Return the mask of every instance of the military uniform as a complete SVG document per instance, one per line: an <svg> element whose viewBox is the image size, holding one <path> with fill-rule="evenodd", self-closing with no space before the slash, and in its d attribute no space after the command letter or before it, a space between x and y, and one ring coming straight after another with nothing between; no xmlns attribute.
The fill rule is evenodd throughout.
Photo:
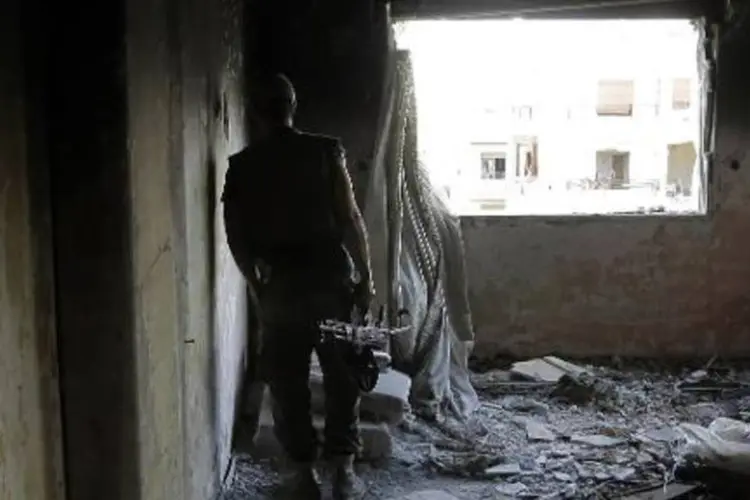
<svg viewBox="0 0 750 500"><path fill-rule="evenodd" d="M346 349L342 344L320 344L317 323L325 319L348 320L352 307L352 262L342 245L342 228L337 220L332 178L342 166L344 152L339 140L300 132L284 126L262 142L252 146L231 157L223 195L226 228L230 249L242 272L255 288L262 327L260 370L271 391L276 436L291 459L299 463L313 462L317 455L316 434L312 426L309 385L310 356L313 350L317 351L324 377L326 416L324 453L328 456L356 455L360 447L358 420L359 389L337 350Z"/></svg>

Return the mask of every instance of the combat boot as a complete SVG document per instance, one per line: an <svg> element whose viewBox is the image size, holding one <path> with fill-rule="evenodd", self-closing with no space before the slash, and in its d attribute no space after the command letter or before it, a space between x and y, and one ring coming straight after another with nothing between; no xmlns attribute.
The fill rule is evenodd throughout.
<svg viewBox="0 0 750 500"><path fill-rule="evenodd" d="M362 480L356 474L354 468L354 455L348 455L346 456L334 457L331 461L333 468L332 487L333 485L333 496L334 500L359 500L365 494L365 486Z"/></svg>
<svg viewBox="0 0 750 500"><path fill-rule="evenodd" d="M321 494L320 481L318 475L312 464L293 464L290 471L284 480L274 496L274 500L321 500L322 496Z"/></svg>

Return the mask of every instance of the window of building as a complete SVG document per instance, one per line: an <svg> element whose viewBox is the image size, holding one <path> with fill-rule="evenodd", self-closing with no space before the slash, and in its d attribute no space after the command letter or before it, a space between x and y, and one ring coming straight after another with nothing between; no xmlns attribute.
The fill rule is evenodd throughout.
<svg viewBox="0 0 750 500"><path fill-rule="evenodd" d="M695 172L697 153L695 146L692 142L686 142L677 144L668 144L667 184L668 194L673 197L678 196L690 196L692 190L693 180Z"/></svg>
<svg viewBox="0 0 750 500"><path fill-rule="evenodd" d="M621 189L626 187L630 180L630 153L626 151L608 150L596 151L596 187L600 189Z"/></svg>
<svg viewBox="0 0 750 500"><path fill-rule="evenodd" d="M533 107L529 105L523 105L521 106L512 106L512 113L515 119L528 121L533 118Z"/></svg>
<svg viewBox="0 0 750 500"><path fill-rule="evenodd" d="M598 84L597 103L596 111L599 116L632 116L633 112L634 92L634 84L632 80L600 80Z"/></svg>
<svg viewBox="0 0 750 500"><path fill-rule="evenodd" d="M520 179L536 179L538 176L537 151L537 146L536 142L525 142L516 144L516 177Z"/></svg>
<svg viewBox="0 0 750 500"><path fill-rule="evenodd" d="M481 155L481 172L480 177L481 179L504 180L506 177L506 154L501 152L483 152Z"/></svg>
<svg viewBox="0 0 750 500"><path fill-rule="evenodd" d="M691 83L689 78L678 78L673 81L672 104L672 108L675 110L682 110L689 109L691 104Z"/></svg>

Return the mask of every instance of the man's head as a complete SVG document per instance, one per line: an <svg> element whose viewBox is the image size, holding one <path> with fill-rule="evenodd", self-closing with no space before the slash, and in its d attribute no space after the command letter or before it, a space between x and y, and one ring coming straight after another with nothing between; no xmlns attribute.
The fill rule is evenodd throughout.
<svg viewBox="0 0 750 500"><path fill-rule="evenodd" d="M294 87L288 78L282 74L265 75L255 80L255 84L251 88L251 101L254 114L266 125L271 127L283 125L291 126L297 105Z"/></svg>

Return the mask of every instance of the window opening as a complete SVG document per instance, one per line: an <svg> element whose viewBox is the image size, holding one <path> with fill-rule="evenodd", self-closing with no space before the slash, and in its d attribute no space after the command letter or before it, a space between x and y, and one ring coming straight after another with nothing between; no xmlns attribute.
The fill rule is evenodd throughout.
<svg viewBox="0 0 750 500"><path fill-rule="evenodd" d="M711 125L708 76L712 63L695 55L706 47L705 23L672 19L668 20L552 20L412 21L402 23L397 31L399 48L411 51L418 111L418 138L421 150L430 152L422 160L437 188L450 193L448 204L459 215L659 214L704 214L707 208L707 164L710 158L705 137Z"/></svg>
<svg viewBox="0 0 750 500"><path fill-rule="evenodd" d="M632 116L633 112L634 94L634 82L631 80L603 80L598 82L598 98L596 111L599 116Z"/></svg>
<svg viewBox="0 0 750 500"><path fill-rule="evenodd" d="M480 178L487 180L504 180L506 177L506 157L505 153L497 152L484 152L480 154L481 164L481 171Z"/></svg>
<svg viewBox="0 0 750 500"><path fill-rule="evenodd" d="M691 102L691 80L688 78L678 78L673 80L672 109L677 110L685 110L690 108Z"/></svg>
<svg viewBox="0 0 750 500"><path fill-rule="evenodd" d="M596 180L598 189L620 189L627 188L630 178L630 153L626 151L596 151Z"/></svg>

